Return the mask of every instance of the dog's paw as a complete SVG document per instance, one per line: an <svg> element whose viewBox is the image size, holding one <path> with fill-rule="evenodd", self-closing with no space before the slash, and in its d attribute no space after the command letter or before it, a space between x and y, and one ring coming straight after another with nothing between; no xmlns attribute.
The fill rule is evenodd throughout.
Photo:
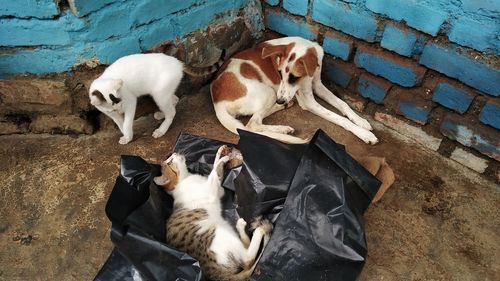
<svg viewBox="0 0 500 281"><path fill-rule="evenodd" d="M223 146L220 146L217 152L216 156L219 157L219 158L230 154L231 150L231 148L230 147L226 145L221 145Z"/></svg>
<svg viewBox="0 0 500 281"><path fill-rule="evenodd" d="M119 143L119 144L123 144L122 145L129 143L132 139L132 137L126 136L122 136L121 138L120 136Z"/></svg>
<svg viewBox="0 0 500 281"><path fill-rule="evenodd" d="M366 130L372 131L373 129L370 123L365 119L359 117L352 120L356 125L357 125L362 128Z"/></svg>
<svg viewBox="0 0 500 281"><path fill-rule="evenodd" d="M153 132L152 137L154 138L158 138L164 135L166 133L162 131L163 130L157 129Z"/></svg>
<svg viewBox="0 0 500 281"><path fill-rule="evenodd" d="M276 133L287 134L292 134L296 131L295 130L293 127L282 125L270 125L265 128L269 131L271 131Z"/></svg>
<svg viewBox="0 0 500 281"><path fill-rule="evenodd" d="M378 143L379 140L378 139L373 133L367 130L363 130L365 131L358 135L365 143L374 145L374 144Z"/></svg>
<svg viewBox="0 0 500 281"><path fill-rule="evenodd" d="M157 112L155 112L153 116L156 120L161 120L165 118L165 116L163 112L159 111Z"/></svg>

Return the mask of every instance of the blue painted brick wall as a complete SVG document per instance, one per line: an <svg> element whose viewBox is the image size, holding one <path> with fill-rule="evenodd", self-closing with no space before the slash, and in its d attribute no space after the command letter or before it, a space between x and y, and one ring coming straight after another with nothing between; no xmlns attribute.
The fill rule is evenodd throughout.
<svg viewBox="0 0 500 281"><path fill-rule="evenodd" d="M352 41L350 40L343 39L330 33L325 35L323 43L323 47L325 52L331 55L346 61L348 60L352 50L353 46Z"/></svg>
<svg viewBox="0 0 500 281"><path fill-rule="evenodd" d="M455 140L464 145L475 149L484 154L500 162L500 138L498 138L498 131L494 132L494 129L486 130L489 128L482 128L475 124L469 124L462 118L455 115L447 114L441 124L440 129L441 133L451 139Z"/></svg>
<svg viewBox="0 0 500 281"><path fill-rule="evenodd" d="M312 15L313 20L353 36L369 42L374 42L377 34L377 21L374 15L367 11L360 8L359 7L338 1L322 0L316 0L313 2Z"/></svg>
<svg viewBox="0 0 500 281"><path fill-rule="evenodd" d="M375 102L375 103L382 104L386 95L390 89L392 85L391 83L383 79L372 76L368 74L364 74L359 77L357 89L360 94L364 97L369 99Z"/></svg>
<svg viewBox="0 0 500 281"><path fill-rule="evenodd" d="M10 16L20 18L28 18L32 17L35 18L44 19L51 18L59 14L59 10L54 0L36 0L38 1L30 0L2 0L0 6L0 17L6 16Z"/></svg>
<svg viewBox="0 0 500 281"><path fill-rule="evenodd" d="M392 25L386 25L384 30L383 35L381 42L381 46L387 49L395 52L401 55L409 57L413 54L413 50L416 42L417 42L417 38L416 34L410 31L406 31L398 28Z"/></svg>
<svg viewBox="0 0 500 281"><path fill-rule="evenodd" d="M184 36L191 32L207 26L213 22L231 22L238 11L252 0L215 0L211 1L199 0L147 0L141 1L119 0L78 0L70 1L70 10L61 14L52 0L37 0L35 4L20 0L0 5L0 16L9 16L0 19L0 46L11 48L7 50L0 50L0 80L13 74L28 73L38 74L67 71L74 65L89 60L97 59L102 63L108 64L122 56L148 50L163 42ZM256 22L261 22L261 14L254 14ZM25 48L31 45L35 48Z"/></svg>
<svg viewBox="0 0 500 281"><path fill-rule="evenodd" d="M397 21L401 21L403 20L410 26L416 29L435 36L439 31L441 26L447 18L447 13L439 10L431 6L426 5L423 1L404 0L366 0L366 7L375 13L379 13Z"/></svg>
<svg viewBox="0 0 500 281"><path fill-rule="evenodd" d="M423 106L419 104L409 100L400 100L399 103L399 109L398 107L399 112L407 118L421 124L425 124L427 122L430 112L432 108L429 106Z"/></svg>
<svg viewBox="0 0 500 281"><path fill-rule="evenodd" d="M438 71L450 77L455 78L470 86L490 95L495 96L500 96L500 70L486 64L483 64L473 59L461 54L454 50L445 48L434 44L427 44L424 49L420 59L420 63L430 68Z"/></svg>
<svg viewBox="0 0 500 281"><path fill-rule="evenodd" d="M465 113L469 107L472 102L474 95L462 89L459 89L447 83L441 83L433 90L433 101L434 101L446 107L454 110L460 113Z"/></svg>
<svg viewBox="0 0 500 281"><path fill-rule="evenodd" d="M332 81L338 85L342 86L343 88L347 88L350 82L354 76L354 72L352 68L346 67L348 66L337 61L326 59L323 64L322 72L326 76L328 80Z"/></svg>
<svg viewBox="0 0 500 281"><path fill-rule="evenodd" d="M312 27L308 25L305 21L298 20L294 20L283 14L271 11L267 11L266 14L266 27L274 31L284 34L288 36L300 36L307 39L312 40L316 40L317 35L314 31L313 33Z"/></svg>
<svg viewBox="0 0 500 281"><path fill-rule="evenodd" d="M74 1L69 1L69 4L71 9L74 14L80 17L87 15L92 12L94 12L109 4L120 1L125 1L123 0L72 0Z"/></svg>
<svg viewBox="0 0 500 281"><path fill-rule="evenodd" d="M485 124L489 125L497 129L500 129L500 103L491 101L487 103L486 104L481 111L480 116L480 121Z"/></svg>
<svg viewBox="0 0 500 281"><path fill-rule="evenodd" d="M409 61L394 58L394 57L388 54L382 54L366 48L358 48L354 60L356 65L363 68L376 75L381 76L395 83L405 87L412 87L420 83L425 73L425 69Z"/></svg>
<svg viewBox="0 0 500 281"><path fill-rule="evenodd" d="M493 51L500 52L500 20L496 20L482 19L481 21L468 18L460 18L453 22L452 27L448 35L450 41L455 42L463 46L468 46L480 51Z"/></svg>
<svg viewBox="0 0 500 281"><path fill-rule="evenodd" d="M309 1L307 0L283 0L283 8L287 10L289 12L293 14L304 16L307 14L308 7Z"/></svg>
<svg viewBox="0 0 500 281"><path fill-rule="evenodd" d="M264 0L270 5L275 6L279 4L279 0Z"/></svg>

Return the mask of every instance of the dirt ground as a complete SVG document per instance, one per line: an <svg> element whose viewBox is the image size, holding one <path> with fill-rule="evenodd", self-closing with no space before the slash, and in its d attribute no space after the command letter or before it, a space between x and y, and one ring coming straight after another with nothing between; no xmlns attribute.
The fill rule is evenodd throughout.
<svg viewBox="0 0 500 281"><path fill-rule="evenodd" d="M119 170L119 154L136 154L150 161L158 161L171 151L177 135L182 131L235 143L238 138L221 127L213 112L207 90L199 94L185 97L179 102L177 115L169 132L158 141L150 136L158 122L148 116L136 121L134 142L124 146L118 144L119 132L114 127L90 136L13 135L0 137L0 280L92 280L113 248L109 237L110 223L105 216L104 207ZM380 143L374 146L366 145L344 130L294 106L288 110L277 113L267 119L267 123L290 125L299 130L299 135L306 136L320 126L336 141L346 145L348 151L356 155L365 154L385 156L395 172L397 181L380 202L371 206L365 215L365 221L369 251L366 264L359 280L500 280L500 191L499 187L464 167L431 151L426 150L380 124L373 122Z"/></svg>

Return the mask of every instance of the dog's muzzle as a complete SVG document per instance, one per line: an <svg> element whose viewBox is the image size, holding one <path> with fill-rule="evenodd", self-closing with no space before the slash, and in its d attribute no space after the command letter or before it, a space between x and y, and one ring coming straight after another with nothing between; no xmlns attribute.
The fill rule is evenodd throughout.
<svg viewBox="0 0 500 281"><path fill-rule="evenodd" d="M278 99L276 102L277 104L282 105L286 103L286 100L282 99Z"/></svg>

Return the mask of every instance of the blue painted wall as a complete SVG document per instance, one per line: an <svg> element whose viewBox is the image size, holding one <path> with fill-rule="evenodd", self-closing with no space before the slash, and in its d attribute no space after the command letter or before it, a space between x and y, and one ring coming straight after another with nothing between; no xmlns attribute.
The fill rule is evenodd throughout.
<svg viewBox="0 0 500 281"><path fill-rule="evenodd" d="M54 0L18 0L14 1L3 1L0 7L0 46L4 47L0 52L0 79L15 74L29 73L38 74L67 71L74 65L90 60L97 60L106 65L125 55L145 51L159 44L179 37L181 38L189 33L205 27L216 21L230 21L239 10L249 4L253 0L145 0L141 1L127 0L80 0L70 1L70 8L61 12Z"/></svg>

